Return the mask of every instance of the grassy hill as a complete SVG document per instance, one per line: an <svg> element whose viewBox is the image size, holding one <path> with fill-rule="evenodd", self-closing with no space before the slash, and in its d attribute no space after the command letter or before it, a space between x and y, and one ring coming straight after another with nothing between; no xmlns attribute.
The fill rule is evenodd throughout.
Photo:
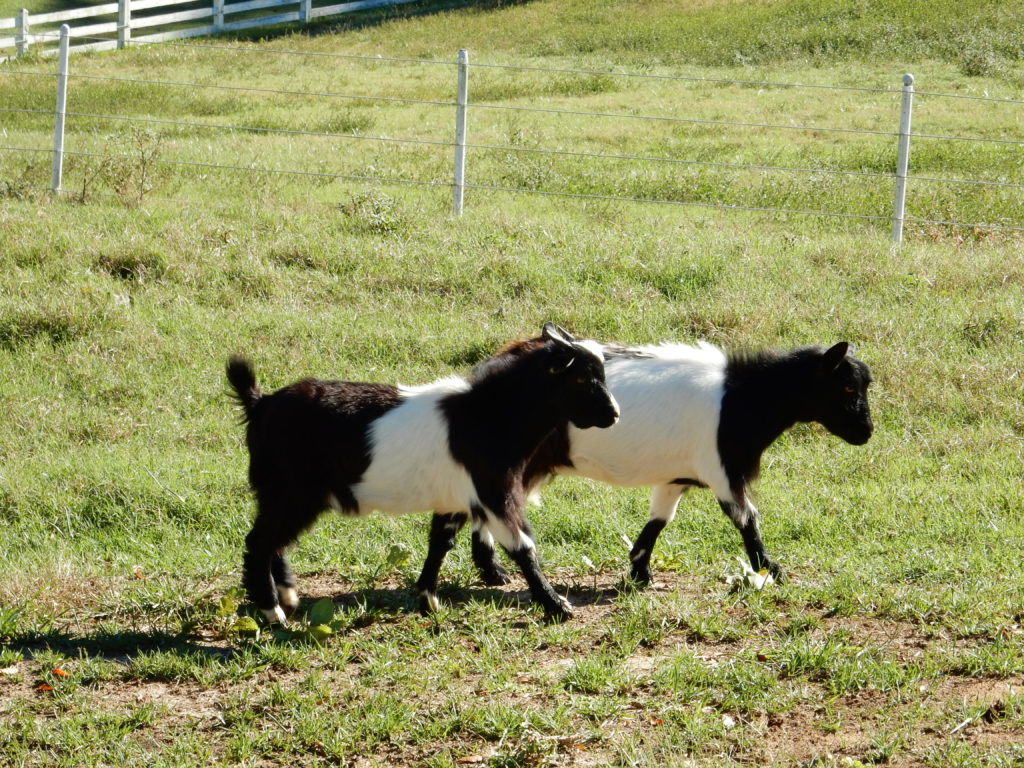
<svg viewBox="0 0 1024 768"><path fill-rule="evenodd" d="M1021 99L1020 8L1002 3L518 2L424 4L212 47L195 42L73 58L64 195L48 196L50 110L53 61L35 58L0 66L0 160L0 577L0 764L25 765L821 765L1014 765L1022 759L1024 645L1021 604L1024 279L1020 232L916 223L893 250L885 221L717 210L703 203L888 216L890 180L820 172L892 173L899 103L895 92L830 91L549 71L567 69L896 89L903 71L915 72L920 90ZM802 425L770 449L757 495L766 543L793 577L766 592L732 591L720 577L735 571L740 539L705 491L691 492L658 545L659 590L639 594L621 585L627 548L646 518L646 493L560 478L532 515L547 573L578 607L577 621L549 627L521 601L523 584L497 591L479 587L464 543L445 563L442 613L424 621L407 593L425 550L426 516L323 521L302 539L293 558L306 600L337 598L327 641L238 632L240 547L251 516L242 434L221 373L229 353L249 353L267 390L308 374L411 384L468 369L508 339L530 335L548 318L586 336L632 343L703 338L733 349L852 340L875 374L876 436L860 449ZM907 211L915 217L1021 226L1019 188L912 181ZM915 140L914 175L1024 183L1019 145ZM452 60L461 46L473 56L466 216L450 217L451 113L452 71L446 64L338 59L328 54ZM917 132L1020 141L1017 105L919 96ZM856 134L516 111L512 107L863 129ZM817 169L818 173L735 168L741 164ZM480 64L539 65L549 72L488 68Z"/></svg>

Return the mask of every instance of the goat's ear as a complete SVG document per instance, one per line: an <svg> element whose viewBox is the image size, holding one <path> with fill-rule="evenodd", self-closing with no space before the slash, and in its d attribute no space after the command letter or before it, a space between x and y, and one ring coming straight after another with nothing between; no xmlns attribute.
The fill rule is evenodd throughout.
<svg viewBox="0 0 1024 768"><path fill-rule="evenodd" d="M850 348L849 342L839 342L824 352L822 366L824 371L833 371L837 369L845 358Z"/></svg>
<svg viewBox="0 0 1024 768"><path fill-rule="evenodd" d="M569 342L573 342L578 341L576 337L561 326L559 325L555 325L556 330Z"/></svg>
<svg viewBox="0 0 1024 768"><path fill-rule="evenodd" d="M557 344L566 346L571 348L571 337L567 338L562 329L558 326L550 322L546 322L542 328L541 334L543 339L552 341Z"/></svg>

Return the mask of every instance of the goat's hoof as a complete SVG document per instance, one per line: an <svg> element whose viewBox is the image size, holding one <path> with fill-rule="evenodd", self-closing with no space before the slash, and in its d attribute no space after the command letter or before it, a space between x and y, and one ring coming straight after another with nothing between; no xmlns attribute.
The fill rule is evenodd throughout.
<svg viewBox="0 0 1024 768"><path fill-rule="evenodd" d="M787 579L787 575L780 565L774 561L768 561L767 567L768 571L773 578L776 584L781 584Z"/></svg>
<svg viewBox="0 0 1024 768"><path fill-rule="evenodd" d="M274 625L287 626L287 619L284 611L279 604L271 609L261 609L261 612L269 624Z"/></svg>
<svg viewBox="0 0 1024 768"><path fill-rule="evenodd" d="M481 573L481 578L484 584L488 586L503 586L511 583L512 579L509 573L504 568L496 567L498 568Z"/></svg>
<svg viewBox="0 0 1024 768"><path fill-rule="evenodd" d="M653 584L653 575L649 567L639 568L631 568L630 579L637 587L642 589L649 587Z"/></svg>
<svg viewBox="0 0 1024 768"><path fill-rule="evenodd" d="M560 595L554 603L545 606L545 620L550 623L559 623L570 619L574 616L574 612L570 603Z"/></svg>
<svg viewBox="0 0 1024 768"><path fill-rule="evenodd" d="M424 615L428 615L439 610L440 604L438 597L432 592L424 590L419 593L419 610Z"/></svg>
<svg viewBox="0 0 1024 768"><path fill-rule="evenodd" d="M297 608L299 604L299 600L297 591L294 587L278 586L277 588L279 604L286 616L291 616Z"/></svg>

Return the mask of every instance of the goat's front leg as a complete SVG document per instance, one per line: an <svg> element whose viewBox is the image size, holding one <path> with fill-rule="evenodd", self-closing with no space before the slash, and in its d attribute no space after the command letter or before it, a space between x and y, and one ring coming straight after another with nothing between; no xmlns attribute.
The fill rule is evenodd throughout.
<svg viewBox="0 0 1024 768"><path fill-rule="evenodd" d="M497 560L493 536L485 526L483 520L473 519L472 524L472 558L480 574L482 581L489 586L500 586L508 584L511 579L508 573Z"/></svg>
<svg viewBox="0 0 1024 768"><path fill-rule="evenodd" d="M296 587L296 580L285 555L284 547L280 547L271 555L271 573L275 584L280 606L286 616L291 616L299 605L298 593Z"/></svg>
<svg viewBox="0 0 1024 768"><path fill-rule="evenodd" d="M784 581L785 575L781 567L767 556L761 537L758 521L758 511L750 501L741 497L740 499L718 500L722 510L730 518L741 534L746 552L753 570L758 572L766 568L776 582Z"/></svg>
<svg viewBox="0 0 1024 768"><path fill-rule="evenodd" d="M474 508L474 516L483 518L487 529L521 570L531 592L532 599L543 607L546 617L552 621L560 621L570 618L574 613L568 601L557 593L547 580L541 571L534 542L529 534L529 525L521 518L519 524L509 519L512 515L498 516L487 510Z"/></svg>
<svg viewBox="0 0 1024 768"><path fill-rule="evenodd" d="M446 555L455 546L456 536L467 520L467 515L463 513L453 514L434 514L431 523L427 555L423 568L415 586L418 596L420 611L425 614L437 610L440 605L436 593L439 570Z"/></svg>
<svg viewBox="0 0 1024 768"><path fill-rule="evenodd" d="M650 568L650 562L654 545L658 537L666 525L674 518L679 500L688 486L679 484L667 484L653 487L649 511L649 520L637 538L630 552L631 572L629 578L640 585L647 586L652 582L653 578Z"/></svg>

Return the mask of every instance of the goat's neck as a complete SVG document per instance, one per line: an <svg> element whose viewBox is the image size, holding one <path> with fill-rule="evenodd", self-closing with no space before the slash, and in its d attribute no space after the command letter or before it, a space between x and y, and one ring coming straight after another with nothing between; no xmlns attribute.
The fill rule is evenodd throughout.
<svg viewBox="0 0 1024 768"><path fill-rule="evenodd" d="M810 396L808 375L800 361L786 360L767 365L753 366L740 365L730 372L724 397L719 437L720 449L731 455L742 468L737 470L748 480L757 474L761 455L780 435L799 421L808 421L808 403Z"/></svg>
<svg viewBox="0 0 1024 768"><path fill-rule="evenodd" d="M564 421L553 405L544 398L529 394L524 394L525 390L513 387L485 387L475 388L464 395L464 412L472 414L472 429L480 434L480 438L494 441L498 450L510 465L521 466L530 458L542 441Z"/></svg>

